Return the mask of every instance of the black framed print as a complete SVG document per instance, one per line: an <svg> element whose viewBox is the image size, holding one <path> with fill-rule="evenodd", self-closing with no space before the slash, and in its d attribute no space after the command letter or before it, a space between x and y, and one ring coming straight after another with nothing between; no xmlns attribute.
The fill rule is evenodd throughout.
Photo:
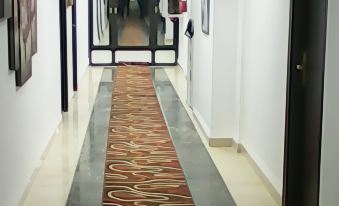
<svg viewBox="0 0 339 206"><path fill-rule="evenodd" d="M18 5L18 1L14 0L13 3L13 13L12 17L8 20L8 27L9 47L9 69L12 70L18 71L20 68L20 45L19 26L19 15L18 10L19 12Z"/></svg>
<svg viewBox="0 0 339 206"><path fill-rule="evenodd" d="M17 86L23 86L26 81L32 76L32 56L37 53L37 0L14 0L13 3L13 17L9 19L9 25L8 23L9 33L9 57L10 69L15 70L16 72L16 82Z"/></svg>
<svg viewBox="0 0 339 206"><path fill-rule="evenodd" d="M209 35L210 25L210 0L201 0L201 6L202 12L201 10L202 22L202 29L203 33L207 34L208 35Z"/></svg>
<svg viewBox="0 0 339 206"><path fill-rule="evenodd" d="M11 17L12 13L12 0L0 0L0 22L5 20Z"/></svg>
<svg viewBox="0 0 339 206"><path fill-rule="evenodd" d="M19 19L20 53L20 68L17 72L17 86L22 86L32 75L32 57L37 51L37 16L36 14L37 10L36 6L37 0L20 0L18 5L19 13Z"/></svg>

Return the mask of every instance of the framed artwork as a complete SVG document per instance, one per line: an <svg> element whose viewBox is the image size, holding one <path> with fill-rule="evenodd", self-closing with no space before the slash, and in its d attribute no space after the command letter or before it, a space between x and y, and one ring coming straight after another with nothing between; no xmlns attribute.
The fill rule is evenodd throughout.
<svg viewBox="0 0 339 206"><path fill-rule="evenodd" d="M202 29L203 33L207 34L208 35L209 35L210 23L210 0L201 0L202 16L201 14L202 18Z"/></svg>
<svg viewBox="0 0 339 206"><path fill-rule="evenodd" d="M0 22L7 19L11 17L12 13L12 0L0 0Z"/></svg>
<svg viewBox="0 0 339 206"><path fill-rule="evenodd" d="M19 23L18 2L19 1L15 0L13 2L13 16L8 21L8 26L9 46L9 68L12 70L18 71L20 68L20 44L19 27Z"/></svg>
<svg viewBox="0 0 339 206"><path fill-rule="evenodd" d="M22 86L32 75L32 57L37 51L37 0L13 0L13 17L9 21L9 39L10 68L16 71L16 82L17 86Z"/></svg>

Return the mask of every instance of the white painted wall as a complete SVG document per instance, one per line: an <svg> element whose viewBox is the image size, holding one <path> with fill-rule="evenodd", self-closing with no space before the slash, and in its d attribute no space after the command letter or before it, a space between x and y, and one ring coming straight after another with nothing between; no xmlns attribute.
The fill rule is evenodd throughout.
<svg viewBox="0 0 339 206"><path fill-rule="evenodd" d="M105 0L101 0L102 4L101 8L102 12L101 10L102 14L101 16L102 22L102 29L104 32L108 23L107 12L108 4L109 0L108 2L107 0L105 5Z"/></svg>
<svg viewBox="0 0 339 206"><path fill-rule="evenodd" d="M239 0L238 3L238 15L237 36L237 59L236 63L235 84L235 89L236 87L235 96L235 105L234 122L235 126L234 127L235 129L233 139L236 143L240 143L240 127L241 105L241 95L242 87L241 89L242 81L242 68L243 64L242 60L243 56L243 32L245 24L244 19L244 0Z"/></svg>
<svg viewBox="0 0 339 206"><path fill-rule="evenodd" d="M68 73L68 92L69 100L71 100L74 94L73 87L73 58L72 43L73 45L72 36L72 7L67 7L67 47L67 51Z"/></svg>
<svg viewBox="0 0 339 206"><path fill-rule="evenodd" d="M99 5L97 5L97 2L96 0L92 0L93 2L93 41L94 45L101 45L100 43L98 31L97 27L98 25L98 20L97 16L98 10L97 6L99 6L100 8L100 5ZM107 27L106 28L108 21L107 16L107 12L105 9L105 5L103 0L101 0L100 1L98 2L100 4L100 2L101 1L101 7L102 12L99 20L102 22L101 25L100 31L99 31L102 39L104 34L101 31L105 31ZM108 0L107 3L108 5Z"/></svg>
<svg viewBox="0 0 339 206"><path fill-rule="evenodd" d="M89 35L88 34L88 3L87 2L79 1L77 3L77 41L78 49L77 47L78 61L78 81L79 83L85 71L88 67L89 63L88 51L89 47L88 42Z"/></svg>
<svg viewBox="0 0 339 206"><path fill-rule="evenodd" d="M211 0L210 13L210 34L207 35L202 32L201 23L201 1L196 1L192 2L192 17L195 23L195 35L193 39L194 52L193 53L193 67L192 76L193 85L192 104L195 115L204 129L209 138L233 138L235 134L236 81L237 61L238 29L238 0Z"/></svg>
<svg viewBox="0 0 339 206"><path fill-rule="evenodd" d="M243 2L244 10L244 21L242 58L241 97L240 120L240 141L244 146L248 152L271 182L277 191L282 192L283 166L284 133L285 121L286 86L287 78L288 39L289 29L289 1L283 0L266 0L256 1L252 0Z"/></svg>
<svg viewBox="0 0 339 206"><path fill-rule="evenodd" d="M212 15L214 10L214 0L211 0L211 4L210 29L210 35L207 35L202 32L201 19L201 1L192 1L191 9L192 9L191 15L194 20L195 24L195 35L193 41L194 48L193 55L192 85L193 86L192 99L192 105L194 113L205 132L209 137L211 134L212 112L212 80L213 58L213 42L214 16Z"/></svg>
<svg viewBox="0 0 339 206"><path fill-rule="evenodd" d="M211 0L211 9L212 13L211 20L211 32L209 37L201 32L201 1L192 1L192 11L191 15L195 21L195 30L193 60L193 94L192 98L193 110L208 137L217 138L232 138L237 142L242 144L273 185L277 191L282 192L285 114L287 72L288 39L289 31L289 2L284 0L271 1L267 0L258 1L230 0Z"/></svg>
<svg viewBox="0 0 339 206"><path fill-rule="evenodd" d="M339 111L337 108L339 104L339 97L338 82L339 72L338 68L339 62L339 55L338 51L339 47L339 41L338 37L339 33L339 27L337 23L339 16L338 10L339 8L339 2L336 0L329 0L328 12L327 39L326 64L325 75L324 103L323 126L322 148L321 171L320 201L320 206L330 206L338 205L339 199L338 193L339 189L339 169L338 158L339 136L338 138L339 130Z"/></svg>
<svg viewBox="0 0 339 206"><path fill-rule="evenodd" d="M96 0L92 0L93 2L93 18L92 16L93 20L93 44L96 45L100 45L100 43L98 31L98 21L97 17L98 13L97 2Z"/></svg>
<svg viewBox="0 0 339 206"><path fill-rule="evenodd" d="M186 75L187 75L188 69L189 55L188 51L189 47L189 41L188 37L185 36L185 33L189 19L191 18L191 14L192 2L189 0L187 2L187 12L182 18L178 18L180 19L179 26L179 52L178 63L181 67Z"/></svg>
<svg viewBox="0 0 339 206"><path fill-rule="evenodd" d="M238 32L238 0L215 0L214 15L214 29L212 34L214 43L213 49L212 90L212 122L211 137L216 138L234 138L235 133L236 83L237 56Z"/></svg>
<svg viewBox="0 0 339 206"><path fill-rule="evenodd" d="M8 70L8 51L7 26L6 22L0 23L0 123L1 127L0 162L1 166L0 173L0 205L9 206L13 206L17 204L25 188L29 181L34 169L39 165L40 157L51 137L61 119L60 90L60 67L59 22L59 0L38 0L38 52L33 58L33 76L22 88L15 88L15 77L14 73Z"/></svg>

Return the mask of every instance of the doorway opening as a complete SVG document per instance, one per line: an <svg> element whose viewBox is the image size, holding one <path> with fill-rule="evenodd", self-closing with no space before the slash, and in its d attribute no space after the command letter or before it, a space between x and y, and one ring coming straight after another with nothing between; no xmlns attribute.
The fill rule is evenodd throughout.
<svg viewBox="0 0 339 206"><path fill-rule="evenodd" d="M89 53L90 65L95 66L114 66L129 62L134 62L143 63L152 66L177 66L179 38L179 18L163 18L159 0L89 0Z"/></svg>
<svg viewBox="0 0 339 206"><path fill-rule="evenodd" d="M146 5L147 1L135 0L137 1L131 1L119 0L119 8L118 8L120 16L118 18L118 45L125 46L145 46L149 45L150 24L150 20L148 14L148 10L146 9L148 5Z"/></svg>

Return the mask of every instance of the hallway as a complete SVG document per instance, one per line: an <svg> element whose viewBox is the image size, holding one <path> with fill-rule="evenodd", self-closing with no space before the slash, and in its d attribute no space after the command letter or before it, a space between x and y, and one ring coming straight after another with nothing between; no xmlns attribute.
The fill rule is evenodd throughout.
<svg viewBox="0 0 339 206"><path fill-rule="evenodd" d="M339 109L338 71L339 29L337 22L339 15L339 2L335 0L310 0L304 1L266 0L87 0L0 0L0 206L238 206L336 206L339 201L339 165L337 161L339 142Z"/></svg>

